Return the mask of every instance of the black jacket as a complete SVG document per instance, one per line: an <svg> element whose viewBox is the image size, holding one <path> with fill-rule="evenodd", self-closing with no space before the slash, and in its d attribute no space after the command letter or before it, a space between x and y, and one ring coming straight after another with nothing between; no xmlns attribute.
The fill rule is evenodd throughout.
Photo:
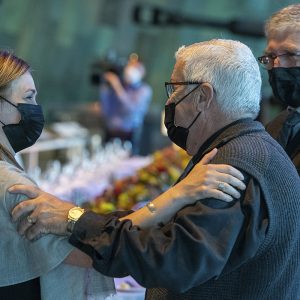
<svg viewBox="0 0 300 300"><path fill-rule="evenodd" d="M281 146L285 149L295 166L300 177L300 113L292 109L288 109L283 111L275 118L271 122L266 125L266 129L272 137L278 141Z"/></svg>

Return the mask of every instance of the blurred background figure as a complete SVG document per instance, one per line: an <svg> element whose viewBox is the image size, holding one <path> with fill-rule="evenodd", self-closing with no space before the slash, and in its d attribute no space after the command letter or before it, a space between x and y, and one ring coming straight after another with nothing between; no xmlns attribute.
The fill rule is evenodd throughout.
<svg viewBox="0 0 300 300"><path fill-rule="evenodd" d="M275 118L271 122L267 124L266 128L273 138L277 140L286 151L296 167L300 176L300 89L299 85L300 75L300 41L299 37L300 27L300 4L293 4L282 9L272 15L267 21L265 27L265 32L267 40L267 45L263 55L259 59L261 63L268 72L270 84L275 98L282 104L285 109Z"/></svg>
<svg viewBox="0 0 300 300"><path fill-rule="evenodd" d="M152 94L152 90L150 86L143 81L145 73L145 67L138 59L137 54L131 54L129 59L121 74L117 72L111 71L106 72L103 76L104 80L100 84L100 95L101 114L104 120L104 135L104 141L107 142L118 137L121 141L130 141L132 145L132 154L139 154L139 149L143 126L144 117L148 109Z"/></svg>

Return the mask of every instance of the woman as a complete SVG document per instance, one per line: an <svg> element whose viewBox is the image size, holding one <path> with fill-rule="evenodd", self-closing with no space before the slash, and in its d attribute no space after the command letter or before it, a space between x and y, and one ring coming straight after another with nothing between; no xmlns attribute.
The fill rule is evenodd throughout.
<svg viewBox="0 0 300 300"><path fill-rule="evenodd" d="M33 185L32 180L27 176L14 158L15 153L35 143L42 131L44 123L44 117L40 106L36 102L36 88L27 63L9 52L0 51L0 122L2 126L0 130L0 237L1 244L0 265L0 299L20 299L24 300L47 299L84 299L88 293L99 299L103 299L114 291L113 280L87 268L92 267L90 258L69 244L66 237L44 236L38 240L31 242L19 235L17 231L17 226L11 220L11 211L17 204L26 198L20 194L14 194L7 192L10 187L17 184ZM154 222L163 221L168 218L180 208L195 201L195 197L184 197L197 193L205 197L213 196L225 201L229 201L240 194L234 188L229 186L227 182L232 181L234 186L240 186L240 181L232 176L223 173L231 173L242 180L242 175L235 169L222 166L223 165L206 167L200 165L192 171L186 184L179 184L174 187L155 200L158 208L162 204L161 208L155 215L155 220L147 217L143 209L135 214L143 219L143 226L149 226ZM222 181L227 187L227 195L215 189ZM88 288L84 285L87 276L97 276L96 280L88 280ZM31 220L28 216L19 222L30 224ZM179 200L172 204L175 198Z"/></svg>
<svg viewBox="0 0 300 300"><path fill-rule="evenodd" d="M0 121L2 125L0 132L0 223L1 227L0 236L1 243L0 266L0 299L20 299L27 300L44 299L84 299L85 288L84 284L86 276L98 276L85 267L91 267L90 260L82 253L71 247L66 238L59 238L52 236L43 237L40 241L28 242L17 234L16 225L11 222L10 213L15 204L19 203L24 198L21 194L15 195L7 193L7 188L16 182L32 184L32 180L27 176L14 158L15 153L35 143L42 131L44 123L44 119L41 107L36 102L36 90L29 66L25 61L6 51L0 51ZM99 299L114 293L113 279L101 276L95 286L90 286L89 294L99 295ZM63 263L70 263L78 267L69 265Z"/></svg>

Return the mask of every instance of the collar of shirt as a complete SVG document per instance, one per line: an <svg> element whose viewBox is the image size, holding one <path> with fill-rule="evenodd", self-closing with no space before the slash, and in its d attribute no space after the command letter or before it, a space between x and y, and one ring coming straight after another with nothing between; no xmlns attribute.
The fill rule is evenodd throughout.
<svg viewBox="0 0 300 300"><path fill-rule="evenodd" d="M181 175L175 183L176 185L180 181L187 176L194 166L196 164L200 161L203 156L214 148L219 148L238 135L242 134L245 131L249 132L250 131L264 130L264 128L260 123L260 126L256 126L252 129L248 129L251 127L249 124L255 122L250 118L243 118L245 119L240 119L233 122L229 124L222 128L211 136L200 148L197 153L192 158ZM259 124L258 122L255 123Z"/></svg>
<svg viewBox="0 0 300 300"><path fill-rule="evenodd" d="M295 108L290 106L288 106L287 109L289 111L296 111L300 113L300 107Z"/></svg>
<svg viewBox="0 0 300 300"><path fill-rule="evenodd" d="M214 148L216 147L218 148L229 141L230 140L237 135L237 131L234 128L240 124L242 124L240 125L246 124L246 128L249 122L253 122L254 121L250 118L243 118L245 119L240 119L233 122L227 125L219 130L210 137L199 149L197 153L192 159L193 163L195 164L199 162L203 156Z"/></svg>

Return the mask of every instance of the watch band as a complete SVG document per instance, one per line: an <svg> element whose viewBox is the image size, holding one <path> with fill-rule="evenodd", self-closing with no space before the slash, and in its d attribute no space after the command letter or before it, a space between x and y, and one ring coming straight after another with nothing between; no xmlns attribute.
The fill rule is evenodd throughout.
<svg viewBox="0 0 300 300"><path fill-rule="evenodd" d="M72 234L73 232L73 231L76 221L72 220L68 220L67 227L67 232Z"/></svg>

